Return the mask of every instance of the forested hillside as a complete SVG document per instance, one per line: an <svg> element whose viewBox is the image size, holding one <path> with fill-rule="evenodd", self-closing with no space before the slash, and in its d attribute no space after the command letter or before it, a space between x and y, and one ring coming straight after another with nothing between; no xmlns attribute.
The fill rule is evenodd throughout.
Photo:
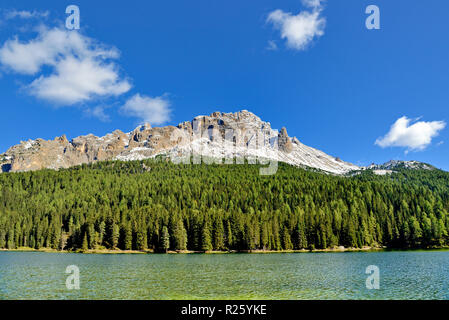
<svg viewBox="0 0 449 320"><path fill-rule="evenodd" d="M449 173L437 170L402 170L391 175L377 176L369 171L350 177L334 176L281 164L276 175L260 177L258 165L177 165L164 161L147 160L131 162L105 162L56 171L44 170L33 172L0 174L0 248L11 249L24 246L39 248L45 247L68 250L103 248L173 250L235 250L264 249L268 250L328 248L341 245L347 247L375 246L402 247L420 247L449 245Z"/></svg>

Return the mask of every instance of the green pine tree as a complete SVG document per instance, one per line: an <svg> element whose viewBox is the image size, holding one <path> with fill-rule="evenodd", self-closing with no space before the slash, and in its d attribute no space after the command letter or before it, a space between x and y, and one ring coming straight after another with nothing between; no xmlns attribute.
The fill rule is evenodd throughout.
<svg viewBox="0 0 449 320"><path fill-rule="evenodd" d="M160 247L161 248L163 252L167 252L169 250L170 244L170 238L169 234L168 229L165 225L162 230L161 240L161 244Z"/></svg>
<svg viewBox="0 0 449 320"><path fill-rule="evenodd" d="M87 251L89 249L88 245L87 234L85 231L82 244L82 249L83 251Z"/></svg>
<svg viewBox="0 0 449 320"><path fill-rule="evenodd" d="M208 223L205 223L202 229L201 238L201 250L204 251L211 251L213 247L212 248L212 243L211 238L210 231Z"/></svg>

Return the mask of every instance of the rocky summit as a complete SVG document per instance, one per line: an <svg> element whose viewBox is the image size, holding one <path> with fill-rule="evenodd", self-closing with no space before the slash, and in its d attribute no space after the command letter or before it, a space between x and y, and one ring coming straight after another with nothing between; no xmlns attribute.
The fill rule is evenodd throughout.
<svg viewBox="0 0 449 320"><path fill-rule="evenodd" d="M268 161L279 161L294 165L319 169L330 173L341 174L360 169L359 167L302 144L297 138L288 136L287 130L283 127L280 131L272 129L269 122L265 122L251 112L245 110L234 113L215 112L208 116L197 116L191 121L181 123L177 126L153 127L149 124L144 124L127 133L117 130L100 138L91 134L75 138L69 141L65 135L51 140L36 139L24 142L12 147L0 156L0 165L3 172L13 172L39 170L44 168L55 169L66 168L82 164L108 160L121 160L126 161L152 158L158 155L165 155L176 161L183 161L200 156L204 159L220 159L225 163L238 163L242 158L257 162Z"/></svg>

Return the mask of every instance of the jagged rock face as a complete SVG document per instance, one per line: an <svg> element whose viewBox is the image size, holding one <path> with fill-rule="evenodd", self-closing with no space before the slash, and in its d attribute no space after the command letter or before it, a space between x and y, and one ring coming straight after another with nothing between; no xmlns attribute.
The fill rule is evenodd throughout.
<svg viewBox="0 0 449 320"><path fill-rule="evenodd" d="M218 159L251 158L266 159L284 162L295 165L317 168L332 173L341 174L360 168L300 143L298 139L289 137L284 127L280 132L272 129L270 123L263 121L251 112L244 110L236 113L227 113L215 112L208 116L199 116L190 121L181 123L177 127L171 126L153 128L148 124L143 125L128 133L117 130L103 137L97 137L92 134L75 138L69 142L65 136L48 141L40 139L24 142L11 148L4 154L0 156L0 165L3 171L28 171L46 168L54 169L65 168L85 163L108 160L141 160L165 154L175 159L199 155Z"/></svg>
<svg viewBox="0 0 449 320"><path fill-rule="evenodd" d="M285 127L283 127L279 135L279 149L285 152L289 153L293 151L293 145L291 140L288 136L287 131Z"/></svg>
<svg viewBox="0 0 449 320"><path fill-rule="evenodd" d="M59 137L49 141L38 139L34 141L30 140L22 143L9 149L5 154L10 163L10 171L30 171L45 168L55 169L71 167L80 164L110 159L121 152L128 141L128 137L120 131L116 131L102 138L98 138L93 135L84 136L76 138L69 142L65 136Z"/></svg>
<svg viewBox="0 0 449 320"><path fill-rule="evenodd" d="M390 170L401 169L401 168L405 169L409 169L420 170L418 169L427 170L432 170L436 169L436 168L428 164L416 161L405 161L395 160L392 160L380 165L373 164L367 167L366 168L366 169L377 170Z"/></svg>

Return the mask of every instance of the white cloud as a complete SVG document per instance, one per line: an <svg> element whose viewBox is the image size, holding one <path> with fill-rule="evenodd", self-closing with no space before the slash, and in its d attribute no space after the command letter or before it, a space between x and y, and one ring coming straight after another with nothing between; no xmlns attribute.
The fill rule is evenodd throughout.
<svg viewBox="0 0 449 320"><path fill-rule="evenodd" d="M305 50L309 44L313 39L324 35L324 31L326 23L326 19L321 16L322 6L320 0L303 0L303 4L308 7L312 8L312 11L302 11L295 15L283 11L279 9L272 12L268 15L267 21L273 24L276 29L280 30L281 34L281 38L287 40L287 46L296 50Z"/></svg>
<svg viewBox="0 0 449 320"><path fill-rule="evenodd" d="M420 121L411 124L412 120L404 116L398 119L391 127L389 132L383 137L376 140L375 144L383 148L388 147L403 147L407 148L407 151L416 151L423 150L430 145L434 137L438 136L439 132L446 127L446 123L443 121L434 121L430 122Z"/></svg>
<svg viewBox="0 0 449 320"><path fill-rule="evenodd" d="M104 122L108 122L110 121L110 117L109 115L105 113L105 106L97 106L93 108L86 109L85 114L89 117L94 117L99 119L100 121Z"/></svg>
<svg viewBox="0 0 449 320"><path fill-rule="evenodd" d="M120 54L116 48L106 46L93 39L83 35L77 31L69 31L63 28L48 29L45 25L36 29L37 35L26 41L21 41L17 36L8 40L0 45L0 66L7 72L34 77L24 88L28 93L36 97L50 102L58 106L69 106L93 101L106 97L119 96L127 92L132 88L129 80L121 76L119 67L114 60L119 58ZM125 115L139 118L143 121L160 124L169 120L171 111L169 101L165 96L159 97L150 97L137 94L125 102L120 111ZM110 121L110 116L104 112L107 106L103 105L92 107L82 104L83 110L86 116L95 117L102 121ZM14 13L18 16L28 17L28 14Z"/></svg>
<svg viewBox="0 0 449 320"><path fill-rule="evenodd" d="M7 10L4 15L6 20L17 18L27 19L36 18L45 18L49 16L49 11L35 11L37 10L31 11L23 10L19 11L15 9L11 10Z"/></svg>
<svg viewBox="0 0 449 320"><path fill-rule="evenodd" d="M322 0L302 0L303 5L307 7L316 8L322 8Z"/></svg>
<svg viewBox="0 0 449 320"><path fill-rule="evenodd" d="M129 116L140 118L143 122L147 122L153 125L161 124L170 120L170 115L171 111L170 106L170 102L164 97L154 97L142 96L139 94L137 94L132 97L126 101L125 105L121 108L121 112Z"/></svg>
<svg viewBox="0 0 449 320"><path fill-rule="evenodd" d="M126 80L121 82L113 64L103 64L97 61L90 59L79 60L73 57L68 57L63 60L59 61L55 68L55 72L49 76L42 76L32 82L29 87L31 93L37 97L63 105L71 105L80 102L90 100L96 96L118 96L130 90L130 85Z"/></svg>
<svg viewBox="0 0 449 320"><path fill-rule="evenodd" d="M117 96L126 92L132 87L129 81L120 77L117 66L109 60L119 58L119 51L114 48L107 48L92 39L82 35L78 32L55 28L50 30L42 26L37 37L27 42L20 42L17 38L6 41L0 49L0 63L9 70L20 74L35 75L41 72L44 66L49 66L52 72L48 75L42 74L30 84L28 88L31 94L59 105L71 105L104 96Z"/></svg>

